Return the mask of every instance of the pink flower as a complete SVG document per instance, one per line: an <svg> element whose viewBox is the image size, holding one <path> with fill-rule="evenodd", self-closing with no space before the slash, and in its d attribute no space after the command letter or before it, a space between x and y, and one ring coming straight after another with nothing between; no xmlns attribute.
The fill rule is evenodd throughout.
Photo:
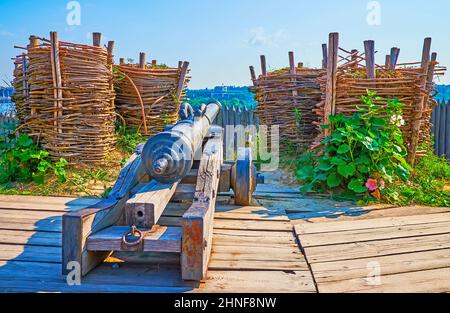
<svg viewBox="0 0 450 313"><path fill-rule="evenodd" d="M385 187L385 183L383 179L381 179L380 182L380 189L384 189Z"/></svg>
<svg viewBox="0 0 450 313"><path fill-rule="evenodd" d="M376 179L368 179L368 180L365 185L368 189L372 192L378 189L378 183Z"/></svg>

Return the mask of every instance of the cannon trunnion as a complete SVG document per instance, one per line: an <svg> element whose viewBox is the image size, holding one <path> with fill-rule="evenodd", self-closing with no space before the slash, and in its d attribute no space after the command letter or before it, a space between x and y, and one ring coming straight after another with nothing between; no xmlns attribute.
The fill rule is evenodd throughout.
<svg viewBox="0 0 450 313"><path fill-rule="evenodd" d="M212 125L220 109L220 104L212 103L207 106L202 106L195 113L189 105L183 104L180 111L181 121L149 139L145 145L137 148L136 152L122 170L109 196L92 207L68 213L63 218L63 274L69 274L75 268L79 267L83 276L114 252L134 252L144 253L163 252L180 254L181 271L183 279L199 281L205 278L212 245L213 219L217 197L220 192L234 191L235 205L249 205L258 180L250 148L239 148L237 161L232 164L223 161L223 129ZM181 217L181 225L168 227L159 225L159 219L170 202L191 204Z"/></svg>

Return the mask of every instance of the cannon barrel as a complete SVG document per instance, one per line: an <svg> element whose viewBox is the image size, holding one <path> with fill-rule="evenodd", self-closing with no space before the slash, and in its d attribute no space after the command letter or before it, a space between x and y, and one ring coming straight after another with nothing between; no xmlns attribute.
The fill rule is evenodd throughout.
<svg viewBox="0 0 450 313"><path fill-rule="evenodd" d="M173 183L180 180L187 175L193 165L195 155L202 147L203 141L210 127L220 111L221 106L220 103L211 103L206 106L204 106L193 116L189 116L183 120L172 126L166 128L166 130L149 139L143 148L142 159L145 169L149 175L151 177L162 183Z"/></svg>

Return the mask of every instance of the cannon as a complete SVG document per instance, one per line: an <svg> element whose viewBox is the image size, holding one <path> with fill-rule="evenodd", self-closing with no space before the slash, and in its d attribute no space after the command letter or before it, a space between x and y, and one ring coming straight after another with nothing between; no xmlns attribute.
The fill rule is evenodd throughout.
<svg viewBox="0 0 450 313"><path fill-rule="evenodd" d="M252 195L259 180L252 158L252 149L243 147L238 149L236 162L223 162L223 128L212 125L222 106L218 103L211 103L194 110L187 104L182 104L180 110L180 121L174 125L167 126L165 130L149 139L144 145L140 145L122 170L109 196L92 207L67 213L63 217L63 274L69 274L75 263L79 265L83 276L114 252L159 253L176 253L180 255L182 279L199 281L205 278L209 257L211 252L214 210L219 193L233 190L235 204L246 206L252 204ZM160 218L169 205L189 203L176 225L160 225Z"/></svg>

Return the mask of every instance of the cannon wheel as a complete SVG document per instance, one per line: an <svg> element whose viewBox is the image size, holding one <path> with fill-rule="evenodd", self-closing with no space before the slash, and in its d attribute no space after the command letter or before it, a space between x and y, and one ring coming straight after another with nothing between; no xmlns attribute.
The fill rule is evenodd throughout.
<svg viewBox="0 0 450 313"><path fill-rule="evenodd" d="M251 205L252 201L252 195L255 188L255 181L256 169L253 164L252 160L253 161L251 148L240 148L238 152L238 158L233 168L232 175L232 183L234 191L235 200L235 204L245 206Z"/></svg>

